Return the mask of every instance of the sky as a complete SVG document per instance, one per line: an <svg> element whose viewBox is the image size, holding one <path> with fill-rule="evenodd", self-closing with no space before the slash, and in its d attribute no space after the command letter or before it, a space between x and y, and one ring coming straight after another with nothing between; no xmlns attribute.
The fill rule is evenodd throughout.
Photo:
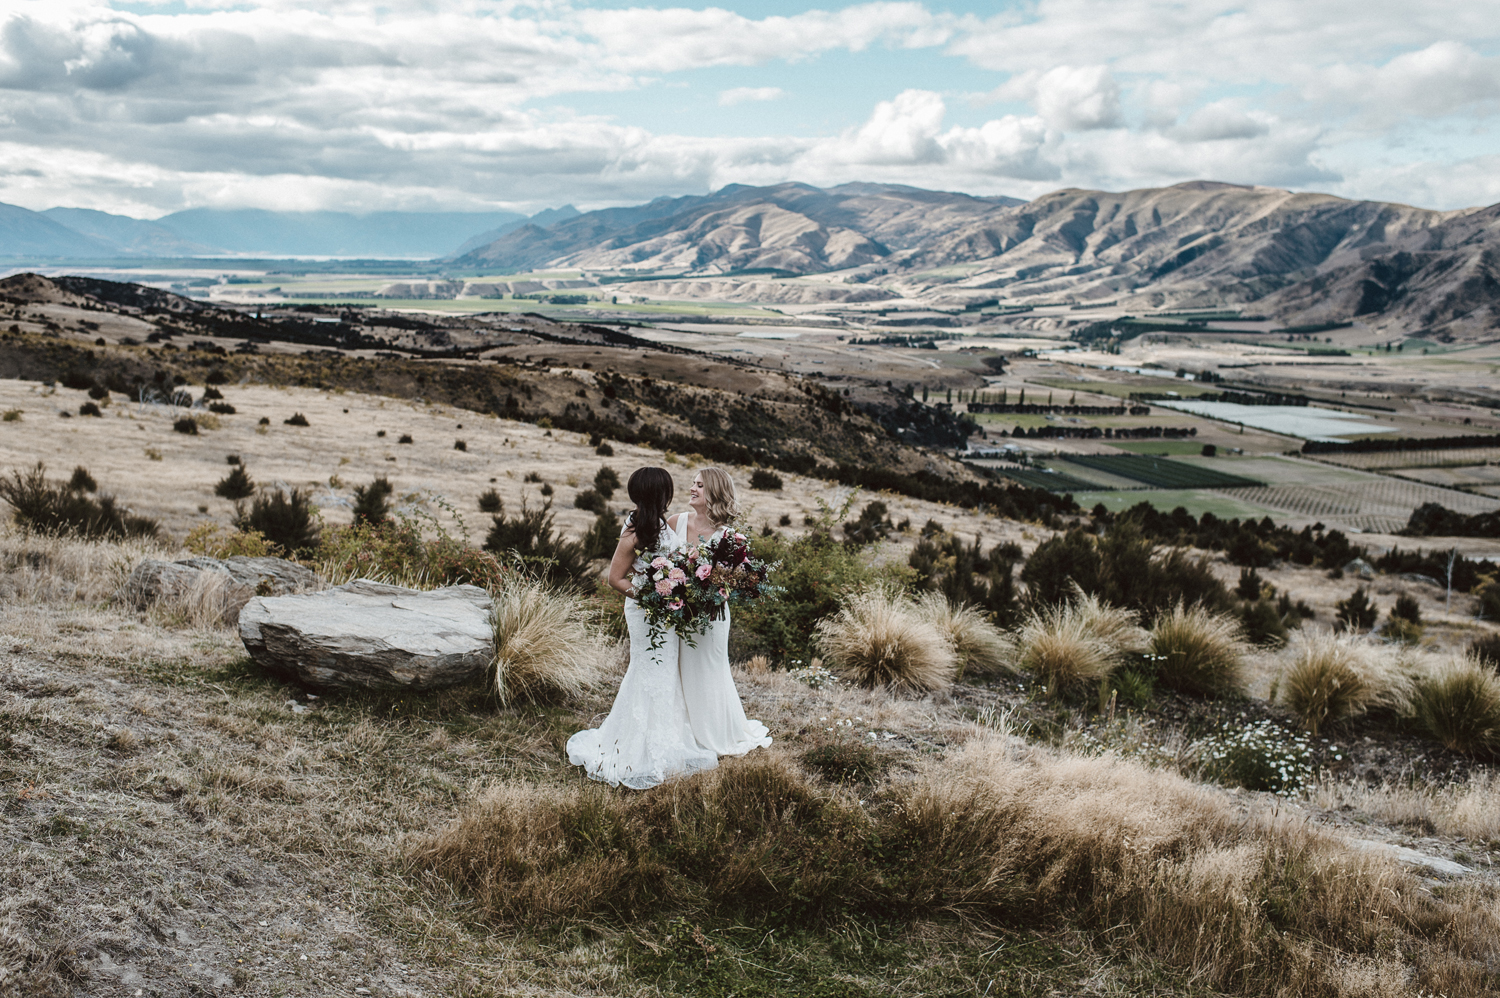
<svg viewBox="0 0 1500 998"><path fill-rule="evenodd" d="M1125 190L1205 178L1450 209L1500 202L1500 0L1035 0L1023 2L900 0L817 7L784 0L728 0L721 6L652 6L631 2L449 0L75 3L68 0L0 0L0 201L31 208L82 207L148 218L191 207L371 210L536 210L571 203L583 210L715 190L727 184L884 182L1027 199L1065 186Z"/></svg>

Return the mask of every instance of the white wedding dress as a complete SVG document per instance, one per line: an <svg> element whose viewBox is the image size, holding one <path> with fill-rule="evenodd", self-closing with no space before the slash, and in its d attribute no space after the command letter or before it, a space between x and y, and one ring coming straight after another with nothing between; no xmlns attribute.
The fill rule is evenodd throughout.
<svg viewBox="0 0 1500 998"><path fill-rule="evenodd" d="M740 756L755 748L771 746L772 742L767 726L760 721L748 719L732 677L727 644L731 624L729 611L726 607L724 619L709 622L695 637L693 646L680 639L679 664L681 684L693 735L699 744L721 756ZM678 518L677 531L681 537L688 513ZM716 541L726 528L720 527L709 540Z"/></svg>
<svg viewBox="0 0 1500 998"><path fill-rule="evenodd" d="M584 767L589 778L642 791L677 776L716 767L718 755L695 740L687 711L679 671L679 641L674 633L668 633L659 648L651 651L649 629L644 612L635 600L626 598L624 611L630 638L630 663L608 716L598 728L578 732L566 743L569 763ZM671 551L681 545L681 539L669 524L664 524L658 548ZM637 557L632 570L638 574L646 570L648 561Z"/></svg>

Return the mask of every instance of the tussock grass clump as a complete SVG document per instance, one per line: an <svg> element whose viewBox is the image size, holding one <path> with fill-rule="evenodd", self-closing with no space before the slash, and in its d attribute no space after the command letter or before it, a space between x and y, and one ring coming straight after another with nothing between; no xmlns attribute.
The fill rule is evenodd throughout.
<svg viewBox="0 0 1500 998"><path fill-rule="evenodd" d="M588 624L593 612L586 600L576 594L560 591L536 580L513 574L492 592L496 691L503 703L517 698L531 700L577 697L602 676L606 652Z"/></svg>
<svg viewBox="0 0 1500 998"><path fill-rule="evenodd" d="M953 648L958 658L960 675L967 672L983 675L1014 671L1015 648L1000 630L988 621L980 611L969 605L954 606L943 593L927 592L918 596L916 604L918 613L935 626Z"/></svg>
<svg viewBox="0 0 1500 998"><path fill-rule="evenodd" d="M1363 714L1377 705L1397 706L1404 701L1409 691L1403 678L1374 647L1353 638L1324 631L1306 636L1280 682L1281 699L1313 736L1317 736L1324 727Z"/></svg>
<svg viewBox="0 0 1500 998"><path fill-rule="evenodd" d="M1469 657L1460 657L1440 668L1435 674L1416 681L1412 698L1412 716L1419 726L1450 750L1473 755L1493 755L1500 752L1500 677L1489 667Z"/></svg>
<svg viewBox="0 0 1500 998"><path fill-rule="evenodd" d="M1137 615L1132 611L1104 604L1097 597L1085 594L1075 586L1072 603L1062 603L1035 613L1023 623L1016 635L1016 661L1020 667L1033 673L1053 693L1071 693L1104 679L1131 654L1144 648L1147 636L1137 623Z"/></svg>
<svg viewBox="0 0 1500 998"><path fill-rule="evenodd" d="M814 926L851 917L961 915L970 925L1044 924L1104 933L1104 946L1127 953L1146 952L1192 974L1203 988L1252 995L1372 993L1354 986L1381 977L1477 995L1497 982L1489 960L1500 924L1485 888L1439 900L1388 859L1349 850L1341 840L1265 812L1245 819L1218 793L1127 760L1013 753L1003 737L978 737L959 752L924 765L915 778L888 785L864 808L848 787L827 787L774 749L639 794L580 783L549 789L515 779L494 786L447 828L414 842L408 860L469 890L489 917L508 924L638 919L666 912L739 918L774 914L782 924Z"/></svg>
<svg viewBox="0 0 1500 998"><path fill-rule="evenodd" d="M864 687L882 686L917 691L930 691L949 685L958 673L959 658L948 636L894 586L878 585L847 591L837 612L816 623L816 643L830 663Z"/></svg>
<svg viewBox="0 0 1500 998"><path fill-rule="evenodd" d="M1158 682L1181 692L1211 696L1218 696L1242 691L1245 685L1244 666L1248 648L1237 620L1231 615L1213 613L1199 606L1185 607L1179 604L1158 617L1150 635L1150 651L1155 656Z"/></svg>

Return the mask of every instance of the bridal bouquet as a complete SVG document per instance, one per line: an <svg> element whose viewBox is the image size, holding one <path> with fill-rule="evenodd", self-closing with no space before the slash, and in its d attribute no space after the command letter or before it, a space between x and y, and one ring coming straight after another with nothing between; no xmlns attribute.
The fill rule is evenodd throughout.
<svg viewBox="0 0 1500 998"><path fill-rule="evenodd" d="M651 635L651 649L660 648L668 630L674 630L692 647L710 620L722 619L730 603L744 604L778 595L782 590L768 581L777 566L752 556L745 534L725 530L718 540L703 542L656 555L635 579L636 600L645 612Z"/></svg>

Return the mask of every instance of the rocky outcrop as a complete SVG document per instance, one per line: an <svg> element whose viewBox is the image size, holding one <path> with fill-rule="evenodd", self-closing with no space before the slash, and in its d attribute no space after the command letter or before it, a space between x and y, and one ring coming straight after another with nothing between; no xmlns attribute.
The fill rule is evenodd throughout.
<svg viewBox="0 0 1500 998"><path fill-rule="evenodd" d="M124 587L124 598L134 607L143 609L161 600L186 598L210 581L206 576L222 576L224 588L221 597L226 619L232 622L247 601L256 595L279 595L311 588L319 584L316 574L304 566L278 558L234 556L224 559L197 557L174 562L146 559L133 569Z"/></svg>
<svg viewBox="0 0 1500 998"><path fill-rule="evenodd" d="M463 585L430 591L419 591L362 579L316 593L251 599L239 616L240 637L253 659L268 670L322 689L360 688L429 690L475 680L493 661L492 601L484 589Z"/></svg>

